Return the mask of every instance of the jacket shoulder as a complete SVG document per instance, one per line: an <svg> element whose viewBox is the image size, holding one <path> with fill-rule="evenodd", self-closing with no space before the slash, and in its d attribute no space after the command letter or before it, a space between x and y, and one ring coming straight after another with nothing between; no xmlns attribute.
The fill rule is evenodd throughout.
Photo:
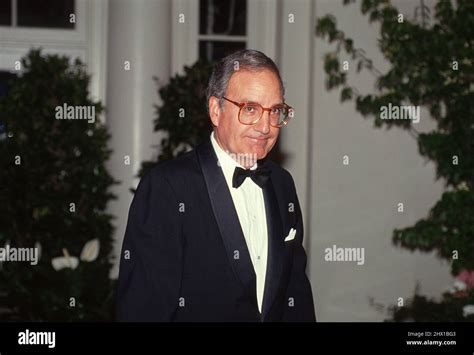
<svg viewBox="0 0 474 355"><path fill-rule="evenodd" d="M175 158L159 163L147 171L141 179L140 184L145 181L152 185L155 185L164 183L175 191L179 191L182 186L190 181L190 179L197 178L202 175L202 173L198 161L195 149L194 149Z"/></svg>
<svg viewBox="0 0 474 355"><path fill-rule="evenodd" d="M268 160L267 163L271 170L272 174L276 179L281 181L285 183L289 183L293 185L294 185L294 181L292 176L290 172L284 168L274 162L275 161Z"/></svg>

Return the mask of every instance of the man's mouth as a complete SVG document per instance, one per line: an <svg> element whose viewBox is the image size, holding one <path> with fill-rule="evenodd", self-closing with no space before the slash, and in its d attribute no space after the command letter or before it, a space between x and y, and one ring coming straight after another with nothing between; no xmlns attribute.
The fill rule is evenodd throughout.
<svg viewBox="0 0 474 355"><path fill-rule="evenodd" d="M262 142L268 140L269 137L247 137L250 139L257 142Z"/></svg>

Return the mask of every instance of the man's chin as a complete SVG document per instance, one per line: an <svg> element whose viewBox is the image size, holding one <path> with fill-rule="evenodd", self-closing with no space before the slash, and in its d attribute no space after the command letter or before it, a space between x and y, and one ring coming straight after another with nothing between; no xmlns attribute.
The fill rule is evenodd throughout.
<svg viewBox="0 0 474 355"><path fill-rule="evenodd" d="M258 160L264 159L267 155L267 150L263 148L261 149L254 150L254 154L253 152L254 157Z"/></svg>

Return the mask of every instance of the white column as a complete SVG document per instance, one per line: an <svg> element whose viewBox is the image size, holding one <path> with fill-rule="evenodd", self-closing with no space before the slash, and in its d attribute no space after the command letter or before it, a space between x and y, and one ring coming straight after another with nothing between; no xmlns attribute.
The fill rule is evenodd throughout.
<svg viewBox="0 0 474 355"><path fill-rule="evenodd" d="M97 1L92 0L87 2L87 14L85 18L87 50L87 59L88 71L91 76L90 89L91 96L95 99L100 101L105 105L107 104L106 100L107 56L108 7L109 1L105 0Z"/></svg>
<svg viewBox="0 0 474 355"><path fill-rule="evenodd" d="M153 121L155 117L154 104L159 104L156 85L152 76L156 76L163 82L167 82L170 74L171 22L171 7L170 0L113 0L109 4L107 75L107 105L106 121L111 134L110 148L114 150L108 165L111 175L121 183L112 190L119 197L109 204L109 212L116 217L114 221L116 246L115 244L116 265L111 276L117 277L119 256L126 225L130 203L133 197L130 188L135 188L138 182L137 174L143 161L156 158L157 148L151 146L159 144L161 136L153 133ZM126 155L130 157L130 165L125 164ZM129 62L130 67L127 71L125 62Z"/></svg>
<svg viewBox="0 0 474 355"><path fill-rule="evenodd" d="M305 233L305 247L309 256L311 237L310 225L311 209L309 197L311 182L309 157L311 153L311 121L313 120L312 103L313 52L312 48L314 29L313 1L309 0L282 0L281 4L280 19L281 29L279 53L279 65L284 82L286 92L285 99L295 110L295 115L287 127L282 128L280 146L285 158L284 167L289 170L294 178L303 214ZM308 273L310 269L308 265Z"/></svg>

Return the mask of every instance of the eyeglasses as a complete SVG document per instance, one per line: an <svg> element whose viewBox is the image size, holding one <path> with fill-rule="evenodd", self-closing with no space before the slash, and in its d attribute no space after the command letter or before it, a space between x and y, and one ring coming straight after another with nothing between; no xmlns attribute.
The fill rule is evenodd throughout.
<svg viewBox="0 0 474 355"><path fill-rule="evenodd" d="M276 105L270 108L265 108L260 105L261 104L250 102L241 103L233 101L223 96L222 98L239 107L239 111L238 118L240 123L247 125L252 125L257 123L263 115L264 111L268 111L270 119L270 125L274 127L279 128L288 124L289 120L293 117L293 108L284 103Z"/></svg>

